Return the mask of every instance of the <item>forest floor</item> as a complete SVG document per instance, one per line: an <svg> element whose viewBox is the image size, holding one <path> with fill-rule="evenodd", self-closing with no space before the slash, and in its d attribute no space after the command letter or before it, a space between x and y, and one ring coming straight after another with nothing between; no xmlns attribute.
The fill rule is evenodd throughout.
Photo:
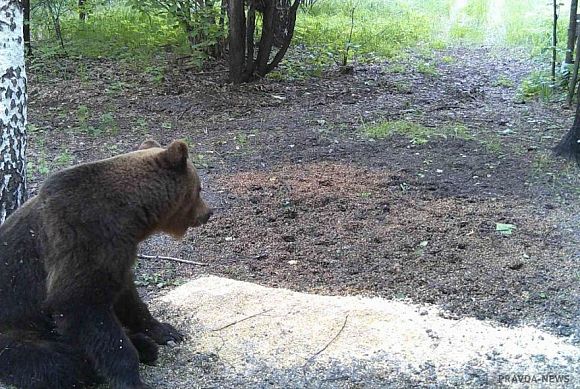
<svg viewBox="0 0 580 389"><path fill-rule="evenodd" d="M157 236L142 244L141 253L176 257L206 263L205 267L158 260L140 260L135 277L148 300L199 275L217 275L268 286L327 295L365 295L440 306L449 318L475 317L511 326L532 324L576 344L580 343L580 173L574 166L552 157L549 151L570 127L574 112L558 103L547 104L517 96L518 86L536 65L519 52L482 48L456 48L399 61L355 66L352 76L329 70L316 78L267 80L240 86L225 84L221 66L201 73L186 72L177 65L162 73L149 69L139 72L130 66L107 60L62 60L56 65L30 68L29 120L31 124L29 149L30 191L34 194L47 172L133 150L147 137L166 144L177 138L187 139L203 182L205 198L217 211L211 223L189 232L181 243ZM380 122L419 123L412 136L396 134L383 138L368 136ZM496 231L497 223L515 225L510 235Z"/></svg>

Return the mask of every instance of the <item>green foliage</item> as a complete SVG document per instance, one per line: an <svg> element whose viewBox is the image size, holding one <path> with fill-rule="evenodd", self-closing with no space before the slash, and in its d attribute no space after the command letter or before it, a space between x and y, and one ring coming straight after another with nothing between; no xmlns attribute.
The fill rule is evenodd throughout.
<svg viewBox="0 0 580 389"><path fill-rule="evenodd" d="M522 82L517 92L517 98L521 100L539 99L542 101L549 101L558 96L556 92L561 91L561 87L556 83L552 81L550 76L547 71L534 71L527 76Z"/></svg>
<svg viewBox="0 0 580 389"><path fill-rule="evenodd" d="M531 47L532 54L536 55L546 51L551 44L552 22L552 10L551 3L543 2L539 2L534 0L505 1L505 14L508 16L505 22L506 33L505 40L508 44ZM560 19L558 25L558 39L560 43L560 47L564 47L566 43L567 26L569 6L560 7Z"/></svg>
<svg viewBox="0 0 580 389"><path fill-rule="evenodd" d="M184 32L178 28L177 22L167 15L146 15L135 11L123 6L116 5L111 7L101 7L94 10L85 22L79 20L76 12L70 11L63 14L60 20L66 52L72 56L95 57L107 57L124 60L135 64L147 61L163 52L164 48L171 47L176 51L182 53L187 52L187 42ZM33 39L41 42L36 49L37 56L51 58L62 53L59 43L55 38L54 29L46 20L42 19L43 13L37 12L31 24L32 28Z"/></svg>
<svg viewBox="0 0 580 389"><path fill-rule="evenodd" d="M181 283L180 281L176 280L171 275L156 273L151 274L141 274L135 281L135 286L146 287L151 287L162 288L175 286L179 286Z"/></svg>
<svg viewBox="0 0 580 389"><path fill-rule="evenodd" d="M274 78L295 79L321 75L329 66L354 60L362 62L386 58L405 57L410 49L426 52L443 48L459 40L463 43L491 43L525 46L535 55L550 55L551 9L549 4L532 0L508 0L492 3L488 0L321 0L307 2L298 15L292 52L299 55L288 61L270 76ZM167 51L190 55L193 65L199 65L222 44L226 34L219 21L221 0L120 0L113 2L87 1L88 18L84 22L78 19L78 0L44 0L33 3L32 32L36 54L30 61L30 67L33 71L45 69L46 58L59 58L63 53L59 35L68 56L105 57L123 60L150 73L153 80L160 83L165 79L164 71L158 60ZM523 94L547 95L551 91L533 80L522 87ZM559 56L565 43L567 12L566 7L561 7L559 30ZM437 75L431 64L419 63L416 71L429 75ZM76 70L82 81L91 78L87 68L82 65ZM113 94L117 91L114 85L108 91ZM453 59L444 57L443 62L449 63ZM258 30L262 19L258 17ZM71 72L63 66L63 72Z"/></svg>
<svg viewBox="0 0 580 389"><path fill-rule="evenodd" d="M492 42L496 44L526 46L535 54L545 53L550 44L551 6L532 0L511 0L492 5L488 0L467 0L463 2L448 0L325 0L316 2L298 16L294 42L313 51L316 60L306 59L310 74L321 73L325 66L341 62L348 46L350 60L354 59L360 61L404 56L407 48L440 49L458 40L464 43L475 43ZM559 26L560 43L564 44L566 24L561 22ZM351 24L351 11L355 9L352 42L348 43ZM421 65L419 71L432 74L431 70ZM566 10L562 9L561 20L566 20Z"/></svg>
<svg viewBox="0 0 580 389"><path fill-rule="evenodd" d="M167 15L177 22L177 24L186 36L192 49L202 52L209 52L225 38L226 32L218 22L221 9L221 2L214 0L127 0L129 5L134 9L146 15L153 15L160 16Z"/></svg>
<svg viewBox="0 0 580 389"><path fill-rule="evenodd" d="M339 58L346 51L351 24L351 10L355 8L353 33L349 53L349 57L359 57L363 58L367 55L379 55L385 57L393 57L400 54L404 49L424 43L433 33L433 25L427 12L422 12L420 7L414 7L407 2L399 1L390 2L374 0L354 1L326 0L315 3L309 11L298 16L295 34L295 43L302 43L312 47L319 47L330 58L334 57ZM426 1L432 3L435 1Z"/></svg>

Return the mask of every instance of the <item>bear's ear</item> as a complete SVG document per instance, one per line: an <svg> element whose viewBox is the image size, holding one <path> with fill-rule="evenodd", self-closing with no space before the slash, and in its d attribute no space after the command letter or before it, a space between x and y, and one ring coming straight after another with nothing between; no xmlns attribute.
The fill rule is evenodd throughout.
<svg viewBox="0 0 580 389"><path fill-rule="evenodd" d="M157 142L154 140L150 140L152 139L144 141L139 147L139 150L145 150L151 148L161 148L161 145Z"/></svg>
<svg viewBox="0 0 580 389"><path fill-rule="evenodd" d="M162 154L161 154L170 167L178 169L185 168L187 165L188 152L188 147L186 143L182 141L178 140L172 142Z"/></svg>

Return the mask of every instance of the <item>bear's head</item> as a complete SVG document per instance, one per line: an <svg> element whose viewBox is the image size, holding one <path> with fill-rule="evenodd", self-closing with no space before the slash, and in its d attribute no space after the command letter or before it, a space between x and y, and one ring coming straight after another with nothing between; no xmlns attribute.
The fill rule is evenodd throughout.
<svg viewBox="0 0 580 389"><path fill-rule="evenodd" d="M180 196L178 201L171 205L167 213L160 218L157 230L171 235L178 239L183 237L189 227L195 227L206 223L213 213L213 210L207 206L201 196L201 183L198 174L189 157L189 153L187 145L182 141L173 141L165 150L155 140L147 140L139 146L139 150L148 150L160 165L165 168L174 171L180 182L179 188Z"/></svg>

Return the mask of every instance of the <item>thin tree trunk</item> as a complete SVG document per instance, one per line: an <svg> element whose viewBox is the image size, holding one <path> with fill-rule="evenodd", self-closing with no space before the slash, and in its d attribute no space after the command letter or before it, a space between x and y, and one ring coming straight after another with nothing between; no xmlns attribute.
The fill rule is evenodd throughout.
<svg viewBox="0 0 580 389"><path fill-rule="evenodd" d="M65 51L64 41L62 35L60 20L60 16L56 9L50 3L47 3L47 7L53 23L54 31L55 29L55 34L60 43L62 49Z"/></svg>
<svg viewBox="0 0 580 389"><path fill-rule="evenodd" d="M577 26L577 21L578 0L571 0L570 13L568 32L567 49L565 59L565 63L569 64L573 63L573 58L575 43L576 34Z"/></svg>
<svg viewBox="0 0 580 389"><path fill-rule="evenodd" d="M558 0L553 0L553 25L552 48L552 54L551 73L551 77L553 84L555 81L555 74L557 55L557 30L558 12L557 14L558 6Z"/></svg>
<svg viewBox="0 0 580 389"><path fill-rule="evenodd" d="M79 19L84 22L85 21L86 21L87 16L85 6L85 0L78 0L79 15Z"/></svg>
<svg viewBox="0 0 580 389"><path fill-rule="evenodd" d="M13 0L0 2L0 129L1 133L0 142L0 224L26 200L26 163L25 159L26 141L26 120L27 114L26 79L24 56L23 23L23 10L21 2Z"/></svg>
<svg viewBox="0 0 580 389"><path fill-rule="evenodd" d="M228 0L221 0L220 15L218 25L219 25L220 37L218 41L217 48L217 57L223 57L225 52L227 41L225 27L225 18L227 13L228 5Z"/></svg>
<svg viewBox="0 0 580 389"><path fill-rule="evenodd" d="M23 37L26 48L26 52L28 55L32 55L32 50L30 34L30 0L22 0L23 14L24 18L23 29Z"/></svg>
<svg viewBox="0 0 580 389"><path fill-rule="evenodd" d="M256 62L256 70L258 75L262 77L267 74L268 61L272 50L274 39L274 15L275 7L274 0L265 2L265 7L263 15L262 30Z"/></svg>
<svg viewBox="0 0 580 389"><path fill-rule="evenodd" d="M580 61L575 61L573 69L569 82L567 100L567 105L570 106L573 99L579 72ZM575 53L577 59L580 55L580 39L576 39L576 45L575 49L576 55Z"/></svg>
<svg viewBox="0 0 580 389"><path fill-rule="evenodd" d="M244 78L249 78L253 75L255 68L254 56L255 46L254 40L255 28L255 15L256 11L254 2L250 1L248 10L247 14L246 31L246 67L245 71Z"/></svg>
<svg viewBox="0 0 580 389"><path fill-rule="evenodd" d="M295 27L296 17L298 8L300 4L300 0L295 0L288 13L288 33L286 37L286 40L280 48L271 63L267 66L266 70L266 74L270 72L279 64L286 53L292 40Z"/></svg>

